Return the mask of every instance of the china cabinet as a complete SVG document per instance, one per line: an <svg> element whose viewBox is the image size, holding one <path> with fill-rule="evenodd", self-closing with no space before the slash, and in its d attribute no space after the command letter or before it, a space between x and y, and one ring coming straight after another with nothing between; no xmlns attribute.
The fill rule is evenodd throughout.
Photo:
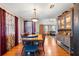
<svg viewBox="0 0 79 59"><path fill-rule="evenodd" d="M58 37L57 35L58 39L57 37L57 43L69 53L70 53L70 36L72 28L72 20L71 22L72 18L72 10L70 8L70 10L63 12L62 15L61 14L58 18Z"/></svg>

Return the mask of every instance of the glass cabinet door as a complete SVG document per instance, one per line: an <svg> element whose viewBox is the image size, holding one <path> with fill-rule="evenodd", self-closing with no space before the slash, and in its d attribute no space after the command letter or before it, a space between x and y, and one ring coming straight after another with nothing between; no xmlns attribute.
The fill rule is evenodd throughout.
<svg viewBox="0 0 79 59"><path fill-rule="evenodd" d="M71 18L70 14L67 14L66 17L66 29L71 29Z"/></svg>
<svg viewBox="0 0 79 59"><path fill-rule="evenodd" d="M60 24L61 28L61 29L65 29L64 17L61 18L61 24L60 22L61 26Z"/></svg>
<svg viewBox="0 0 79 59"><path fill-rule="evenodd" d="M58 20L58 29L60 29L60 20Z"/></svg>

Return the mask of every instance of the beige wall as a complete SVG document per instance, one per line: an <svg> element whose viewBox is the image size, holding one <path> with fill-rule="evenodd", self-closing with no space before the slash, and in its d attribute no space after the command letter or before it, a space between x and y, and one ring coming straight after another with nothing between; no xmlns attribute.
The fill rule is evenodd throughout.
<svg viewBox="0 0 79 59"><path fill-rule="evenodd" d="M19 42L21 42L21 34L24 33L24 19L21 17L19 17L18 22L18 29L19 35L18 33L19 37Z"/></svg>
<svg viewBox="0 0 79 59"><path fill-rule="evenodd" d="M39 24L46 25L55 25L56 27L56 34L58 32L57 29L58 29L57 20L56 18L52 19L53 20L47 19L41 20L40 19Z"/></svg>
<svg viewBox="0 0 79 59"><path fill-rule="evenodd" d="M36 33L39 33L39 22L40 21L36 22Z"/></svg>

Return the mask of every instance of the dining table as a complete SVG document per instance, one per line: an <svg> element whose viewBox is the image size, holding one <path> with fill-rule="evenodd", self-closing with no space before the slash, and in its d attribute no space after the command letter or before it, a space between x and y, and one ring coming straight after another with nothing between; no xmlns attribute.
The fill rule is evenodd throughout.
<svg viewBox="0 0 79 59"><path fill-rule="evenodd" d="M25 42L32 41L30 42L38 41L39 42L39 46L44 46L44 40L46 39L44 39L42 34L30 34L26 36L22 36L22 40L23 44Z"/></svg>
<svg viewBox="0 0 79 59"><path fill-rule="evenodd" d="M30 34L26 36L21 35L23 36L21 36L22 38L22 40L43 40L43 38L42 34Z"/></svg>
<svg viewBox="0 0 79 59"><path fill-rule="evenodd" d="M24 42L29 42L29 41L33 43L33 42L38 41L39 43L38 44L40 52L42 50L44 51L44 39L42 34L30 34L26 36L22 36L22 41L24 46ZM42 49L41 48L42 46Z"/></svg>

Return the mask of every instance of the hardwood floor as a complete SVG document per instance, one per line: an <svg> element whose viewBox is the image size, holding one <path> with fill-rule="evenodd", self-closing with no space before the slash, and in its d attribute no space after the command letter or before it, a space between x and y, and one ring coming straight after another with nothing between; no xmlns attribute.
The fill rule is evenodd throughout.
<svg viewBox="0 0 79 59"><path fill-rule="evenodd" d="M55 40L57 39L55 37L47 36L46 35L45 44L44 42L45 54L47 56L69 56L69 52L68 54L64 49L57 45Z"/></svg>
<svg viewBox="0 0 79 59"><path fill-rule="evenodd" d="M47 36L45 38L44 46L45 56L69 56L69 55L64 49L57 45L55 39L56 41L55 37ZM22 44L20 44L18 45L3 55L4 56L21 56L22 48L23 47Z"/></svg>
<svg viewBox="0 0 79 59"><path fill-rule="evenodd" d="M24 45L20 44L16 46L9 51L2 56L20 56L22 51L23 46Z"/></svg>

